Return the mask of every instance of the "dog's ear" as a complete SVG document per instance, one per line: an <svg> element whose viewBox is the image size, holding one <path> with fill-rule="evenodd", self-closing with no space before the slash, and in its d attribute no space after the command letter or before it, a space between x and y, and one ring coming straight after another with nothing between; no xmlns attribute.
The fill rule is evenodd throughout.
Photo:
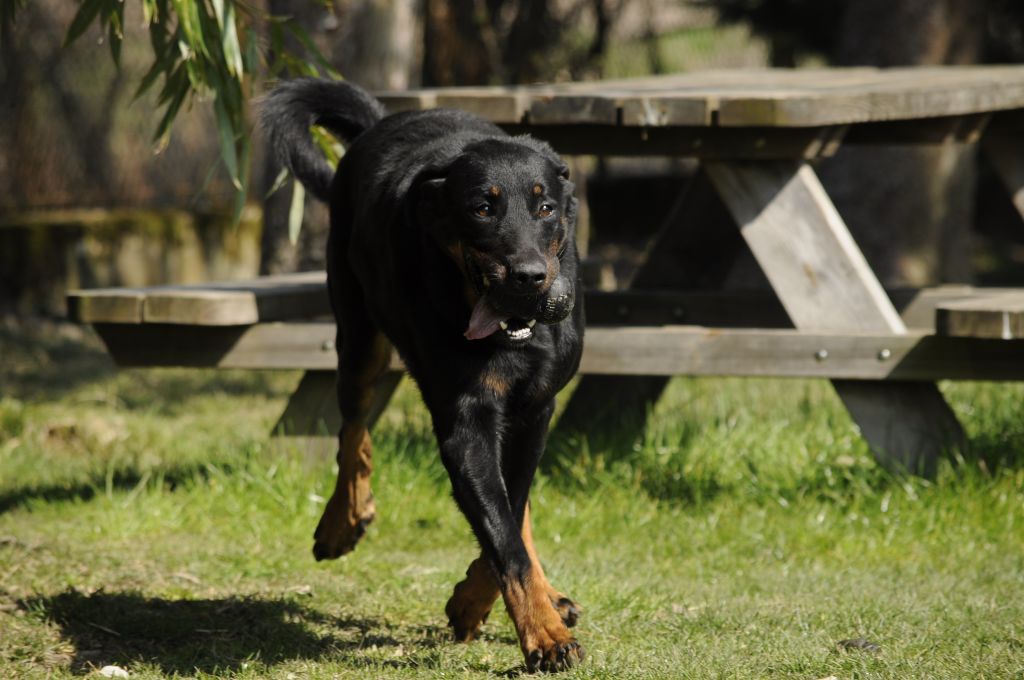
<svg viewBox="0 0 1024 680"><path fill-rule="evenodd" d="M432 220L447 218L448 211L446 204L445 187L446 179L442 177L436 177L420 182L418 188L418 211L420 216Z"/></svg>

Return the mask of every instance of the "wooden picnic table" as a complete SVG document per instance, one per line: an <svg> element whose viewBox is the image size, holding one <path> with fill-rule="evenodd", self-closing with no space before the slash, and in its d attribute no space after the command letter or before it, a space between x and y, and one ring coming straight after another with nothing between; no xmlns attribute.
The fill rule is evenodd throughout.
<svg viewBox="0 0 1024 680"><path fill-rule="evenodd" d="M572 398L590 412L602 400L650 397L670 375L760 375L829 378L874 451L886 464L928 474L944 451L963 445L963 431L934 382L941 379L1024 379L1024 292L955 286L885 292L814 173L814 160L833 155L842 144L956 144L979 142L1024 217L1024 66L891 69L845 69L712 72L626 80L521 87L455 88L378 93L390 111L449 106L476 112L513 132L527 132L549 141L563 154L685 156L700 159L702 169L679 200L628 291L586 295L588 326L581 372L587 374ZM310 273L240 283L130 290L79 291L70 295L71 317L95 325L116 360L125 365L174 365L304 369L308 371L280 423L293 432L335 431L338 418L333 400L334 328L323 316L328 312L323 273ZM770 293L685 289L685 274L702 260L700 233L736 228L771 283ZM382 409L401 373L397 358L380 404Z"/></svg>

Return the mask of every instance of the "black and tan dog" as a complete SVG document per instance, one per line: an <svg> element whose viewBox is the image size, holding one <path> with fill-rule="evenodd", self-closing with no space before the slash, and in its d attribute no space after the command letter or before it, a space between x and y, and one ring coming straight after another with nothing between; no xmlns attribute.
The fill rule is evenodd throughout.
<svg viewBox="0 0 1024 680"><path fill-rule="evenodd" d="M338 326L338 397L343 417L337 486L315 533L315 558L332 559L352 550L375 512L369 485L371 444L366 425L375 380L386 369L393 344L419 386L428 409L457 502L479 541L481 552L445 606L457 640L474 638L500 594L514 622L528 670L561 670L581 661L584 651L568 629L575 624L580 609L547 582L532 543L528 501L530 486L545 446L555 395L577 370L582 347L583 304L576 304L578 259L573 240L577 205L567 167L547 144L527 136L512 137L483 119L460 111L441 110L385 115L380 103L358 87L338 82L302 79L282 83L264 100L263 120L278 156L307 188L330 205L331 225L327 257L330 298ZM335 173L315 146L309 130L315 123L345 139L348 148Z"/></svg>

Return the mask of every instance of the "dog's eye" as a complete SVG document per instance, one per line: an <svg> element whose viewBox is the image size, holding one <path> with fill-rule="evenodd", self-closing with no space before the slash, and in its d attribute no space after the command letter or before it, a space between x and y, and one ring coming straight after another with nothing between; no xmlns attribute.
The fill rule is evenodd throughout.
<svg viewBox="0 0 1024 680"><path fill-rule="evenodd" d="M555 210L555 206L549 203L545 203L540 206L538 213L538 216L545 218L551 216Z"/></svg>
<svg viewBox="0 0 1024 680"><path fill-rule="evenodd" d="M492 216L494 212L493 208L490 204L486 203L482 203L474 209L475 214L480 217L487 217Z"/></svg>

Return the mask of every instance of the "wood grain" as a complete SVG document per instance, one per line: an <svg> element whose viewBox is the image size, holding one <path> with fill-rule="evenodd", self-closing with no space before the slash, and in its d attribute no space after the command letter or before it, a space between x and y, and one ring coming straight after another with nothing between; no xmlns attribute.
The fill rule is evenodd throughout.
<svg viewBox="0 0 1024 680"><path fill-rule="evenodd" d="M595 375L634 375L639 372L659 376L764 376L843 379L900 382L906 381L927 382L942 379L965 380L1014 380L1024 378L1024 342L936 336L925 332L858 334L835 332L805 332L792 329L761 330L712 328L682 325L659 327L598 327L589 329L580 372ZM331 342L336 334L333 322L283 323L260 323L246 328L169 326L126 324L100 324L95 327L119 365L138 367L174 366L255 369L301 369L309 371L334 371L337 358ZM390 369L402 370L402 363L395 354Z"/></svg>
<svg viewBox="0 0 1024 680"><path fill-rule="evenodd" d="M264 277L250 281L212 283L181 286L167 286L133 289L104 289L73 291L68 296L70 318L81 323L166 323L221 326L246 325L260 322L317 316L330 313L324 272L308 272L304 273Z"/></svg>
<svg viewBox="0 0 1024 680"><path fill-rule="evenodd" d="M809 165L792 162L709 163L705 167L794 325L803 332L906 333L906 328ZM839 380L832 384L882 464L895 470L932 476L940 456L963 448L966 438L955 416L935 385L862 383Z"/></svg>
<svg viewBox="0 0 1024 680"><path fill-rule="evenodd" d="M654 128L667 126L778 127L809 127L958 116L1024 108L1024 66L958 66L881 69L877 68L717 71L610 81L495 88L444 88L403 92L383 92L377 94L390 110L416 110L438 106L453 106L476 112L496 122L546 124L596 124Z"/></svg>
<svg viewBox="0 0 1024 680"><path fill-rule="evenodd" d="M1015 294L987 297L977 297L963 300L946 302L939 305L936 311L936 330L938 334L954 337L967 337L1011 340L1024 338L1024 291Z"/></svg>

